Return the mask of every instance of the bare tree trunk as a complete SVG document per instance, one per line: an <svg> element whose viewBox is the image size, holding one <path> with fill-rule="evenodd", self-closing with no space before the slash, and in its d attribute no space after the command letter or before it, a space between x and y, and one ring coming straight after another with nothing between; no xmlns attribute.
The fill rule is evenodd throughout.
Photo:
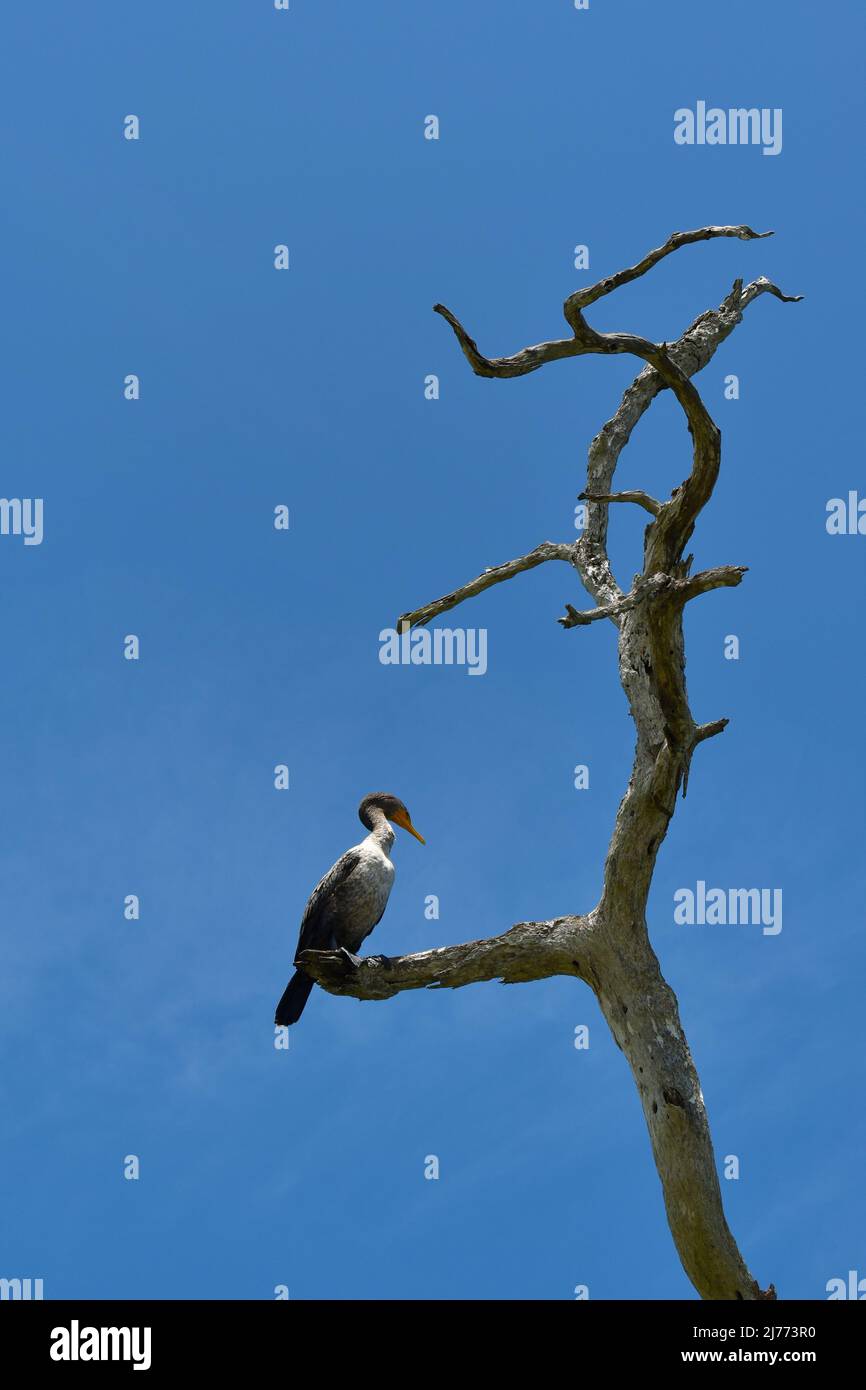
<svg viewBox="0 0 866 1390"><path fill-rule="evenodd" d="M725 1219L707 1117L699 1080L680 1021L676 997L662 976L647 930L646 909L656 858L681 791L685 797L693 752L702 741L724 731L726 718L699 725L693 720L686 692L682 615L685 604L711 589L739 585L746 570L740 566L722 566L690 575L692 556L683 557L699 513L711 497L720 466L721 436L691 381L741 320L745 308L763 292L794 303L767 279L736 283L719 308L702 313L675 343L659 345L631 334L598 334L585 323L583 310L687 244L719 237L753 240L766 235L738 225L677 233L635 265L567 298L563 309L573 336L525 348L511 357L486 359L450 310L435 306L453 329L475 374L502 379L535 371L548 362L592 353L636 355L646 364L624 394L619 408L590 444L586 485L587 525L579 541L543 544L398 619L398 628L421 625L515 575L553 559L572 564L596 606L581 612L568 603L560 624L567 630L601 620L613 621L619 633L619 674L636 728L635 756L629 784L617 813L607 854L601 900L589 914L518 924L500 936L397 958L388 965L369 959L353 972L337 952L304 952L298 963L329 992L379 1000L416 987L454 987L497 978L509 984L564 974L581 978L593 989L616 1042L628 1059L641 1099L673 1237L686 1274L704 1299L774 1299L773 1285L763 1292L746 1266ZM672 391L683 410L692 442L692 471L664 503L641 491L611 492L617 461L642 415L665 388ZM627 592L615 581L606 548L609 505L637 504L652 517L645 531L643 567Z"/></svg>

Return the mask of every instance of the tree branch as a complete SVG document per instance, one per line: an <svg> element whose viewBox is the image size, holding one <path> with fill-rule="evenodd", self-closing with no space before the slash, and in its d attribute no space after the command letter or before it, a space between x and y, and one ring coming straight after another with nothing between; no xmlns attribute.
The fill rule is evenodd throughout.
<svg viewBox="0 0 866 1390"><path fill-rule="evenodd" d="M679 606L699 595L721 587L738 586L748 567L721 566L684 579L676 579L664 573L649 576L637 575L631 592L613 603L599 606L588 611L578 611L570 604L566 603L567 617L556 620L566 629L586 625L603 618L611 618L616 621L620 616L632 610L640 603L664 598Z"/></svg>
<svg viewBox="0 0 866 1390"><path fill-rule="evenodd" d="M575 609L570 603L566 603L566 616L557 620L562 627L568 629L579 626L585 626L604 618L609 618L618 624L619 618L640 603L649 599L669 587L671 582L667 576L652 576L656 582L640 580L640 587L612 603L600 605L593 609L581 611Z"/></svg>
<svg viewBox="0 0 866 1390"><path fill-rule="evenodd" d="M365 1000L388 999L401 991L419 988L453 988L498 979L507 984L543 979L562 974L581 976L580 962L574 959L590 926L590 919L572 916L541 922L522 922L498 936L388 959L368 957L355 969L339 951L303 951L295 962L329 992Z"/></svg>
<svg viewBox="0 0 866 1390"><path fill-rule="evenodd" d="M579 498L591 501L587 525L576 546L543 544L527 556L495 568L439 600L399 617L398 624L421 625L497 583L550 558L568 559L574 563L588 592L601 604L614 604L625 596L613 577L607 553L607 500L612 499L611 484L618 459L636 425L658 394L669 386L665 376L650 364L644 368L625 392L620 407L590 444L586 488ZM718 309L701 313L675 343L665 345L665 357L685 379L701 371L741 320L744 309L765 292L785 302L798 302L802 296L785 296L767 277L760 277L744 288L740 278ZM559 358L583 354L594 349L575 339L536 345L509 358L485 359L454 315L440 304L435 310L450 323L475 373L489 377L518 376ZM632 269L641 274L680 246L715 235L758 239L771 233L757 234L746 228L705 228L698 232L679 234ZM668 520L662 542L646 557L645 574L664 567L665 551L677 547L672 523ZM682 549L694 523L678 503L674 519L679 522ZM638 491L616 495L618 500L645 498L648 510L665 505ZM697 515L699 495L687 499ZM599 283L614 288L615 276ZM709 498L712 482L701 504Z"/></svg>
<svg viewBox="0 0 866 1390"><path fill-rule="evenodd" d="M637 504L655 516L659 515L662 504L645 492L638 490L630 490L608 494L591 494L587 492L581 492L578 496L578 500L611 503L622 503L629 502Z"/></svg>
<svg viewBox="0 0 866 1390"><path fill-rule="evenodd" d="M740 303L740 309L745 307L760 294L766 292L771 294L782 302L789 303L802 302L804 296L800 295L792 296L785 295L775 284L765 277L759 277L742 292Z"/></svg>
<svg viewBox="0 0 866 1390"><path fill-rule="evenodd" d="M744 287L740 278L718 308L699 315L674 344L658 344L628 333L597 333L584 321L582 309L637 278L684 245L719 237L761 238L747 226L709 227L675 235L636 264L568 297L564 309L574 337L533 345L507 358L486 358L454 315L439 304L436 309L450 324L475 374L503 378L524 375L551 361L592 353L637 355L646 364L623 395L619 408L590 444L584 499L589 503L586 529L575 545L543 545L398 620L399 625L424 623L497 583L553 558L572 562L597 606L584 613L567 604L563 627L582 626L608 617L617 625L620 677L638 733L631 776L616 816L607 854L600 902L588 915L520 925L500 936L346 970L344 958L330 953L305 953L301 964L327 989L361 998L386 998L402 990L428 986L453 987L495 977L511 983L561 974L579 976L593 988L614 1038L628 1059L641 1099L673 1237L688 1276L703 1298L752 1299L775 1297L773 1286L763 1293L746 1266L727 1225L700 1084L680 1022L676 998L662 976L647 933L646 908L655 862L682 787L685 796L694 749L726 728L726 718L699 725L693 720L686 693L682 618L685 602L712 589L740 584L745 567L721 566L690 576L691 556L682 557L699 513L712 494L720 465L720 435L692 381L739 322L746 307L765 292L784 302L796 302L763 276ZM662 390L671 389L682 409L692 438L692 471L663 504L640 490L615 493L611 485L619 457L647 408ZM613 576L607 551L608 505L627 500L643 506L653 517L644 534L643 569L625 594Z"/></svg>
<svg viewBox="0 0 866 1390"><path fill-rule="evenodd" d="M424 625L467 599L475 596L500 583L550 560L559 560L574 563L575 543L561 543L543 542L528 554L486 570L479 576L461 587L422 607L401 615L397 620L397 630Z"/></svg>
<svg viewBox="0 0 866 1390"><path fill-rule="evenodd" d="M772 231L757 233L747 226L710 226L687 232L673 233L661 247L650 252L637 264L603 279L590 287L576 291L565 302L564 310L566 319L570 324L574 313L588 307L599 299L642 276L668 255L684 246L709 239L734 237L744 240L764 239L773 235Z"/></svg>
<svg viewBox="0 0 866 1390"><path fill-rule="evenodd" d="M477 345L456 317L444 305L437 303L433 307L451 326L469 363L476 375L492 378L505 378L526 375L549 362L579 355L584 350L574 338L552 341L525 348L511 357L488 359L478 350Z"/></svg>
<svg viewBox="0 0 866 1390"><path fill-rule="evenodd" d="M731 291L719 307L700 314L675 343L668 345L668 355L686 376L694 376L707 365L719 347L741 321L744 309L762 293L770 293L787 302L793 302L793 298L784 295L764 276L744 288L741 279L736 280ZM586 492L601 494L610 493L614 474L621 453L629 442L635 427L655 399L665 389L665 383L652 366L646 366L625 391L619 408L594 438L589 449ZM607 553L608 506L594 503L589 509L587 525L576 547L576 564L587 591L599 602L609 602L622 594L612 574ZM646 555L645 573L653 569L651 556Z"/></svg>
<svg viewBox="0 0 866 1390"><path fill-rule="evenodd" d="M528 374L549 362L579 355L599 349L586 345L584 340L585 324L581 311L621 286L642 276L668 255L686 245L713 238L736 237L744 240L761 239L771 236L773 232L757 233L745 226L718 227L712 226L685 233L674 233L662 247L651 252L634 266L606 278L594 285L575 292L565 300L564 313L567 321L574 331L572 338L547 341L523 349L509 357L487 358L478 349L476 343L453 313L440 303L433 307L451 326L474 372L485 377L506 378ZM752 299L765 289L788 302L793 302L767 280L759 289L756 284L750 287Z"/></svg>
<svg viewBox="0 0 866 1390"><path fill-rule="evenodd" d="M698 744L723 732L729 722L728 718L723 718L697 727L694 733L691 746L688 750L684 765L682 783L682 795L684 800L687 794L690 769L692 755Z"/></svg>
<svg viewBox="0 0 866 1390"><path fill-rule="evenodd" d="M744 566L722 566L706 570L688 578L673 582L671 589L672 596L676 602L682 604L700 595L722 587L734 587L739 585L748 568Z"/></svg>

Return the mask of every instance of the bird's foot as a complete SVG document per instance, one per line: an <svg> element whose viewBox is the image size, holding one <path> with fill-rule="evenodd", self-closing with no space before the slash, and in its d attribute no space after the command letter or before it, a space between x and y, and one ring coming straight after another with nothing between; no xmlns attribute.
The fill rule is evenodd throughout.
<svg viewBox="0 0 866 1390"><path fill-rule="evenodd" d="M353 954L343 947L338 947L340 954L344 957L351 969L356 970L360 968L361 962L361 958Z"/></svg>
<svg viewBox="0 0 866 1390"><path fill-rule="evenodd" d="M367 957L368 960L378 963L385 969L389 970L393 969L394 959L384 954L378 954Z"/></svg>

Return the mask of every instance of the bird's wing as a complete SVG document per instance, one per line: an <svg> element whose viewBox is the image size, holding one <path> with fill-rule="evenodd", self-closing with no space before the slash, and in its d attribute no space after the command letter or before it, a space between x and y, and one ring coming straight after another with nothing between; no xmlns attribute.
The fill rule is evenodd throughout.
<svg viewBox="0 0 866 1390"><path fill-rule="evenodd" d="M344 853L317 885L310 897L302 919L296 956L306 949L327 949L332 945L330 919L334 905L334 894L343 885L361 862L361 851L357 848L352 848Z"/></svg>

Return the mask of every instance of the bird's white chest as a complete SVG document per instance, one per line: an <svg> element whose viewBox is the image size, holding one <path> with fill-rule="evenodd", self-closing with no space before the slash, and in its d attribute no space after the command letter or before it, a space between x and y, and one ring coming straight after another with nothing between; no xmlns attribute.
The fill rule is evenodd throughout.
<svg viewBox="0 0 866 1390"><path fill-rule="evenodd" d="M375 923L385 910L394 880L395 870L392 862L376 842L364 841L359 847L361 859L351 877L351 890L352 906L359 919L371 925Z"/></svg>

